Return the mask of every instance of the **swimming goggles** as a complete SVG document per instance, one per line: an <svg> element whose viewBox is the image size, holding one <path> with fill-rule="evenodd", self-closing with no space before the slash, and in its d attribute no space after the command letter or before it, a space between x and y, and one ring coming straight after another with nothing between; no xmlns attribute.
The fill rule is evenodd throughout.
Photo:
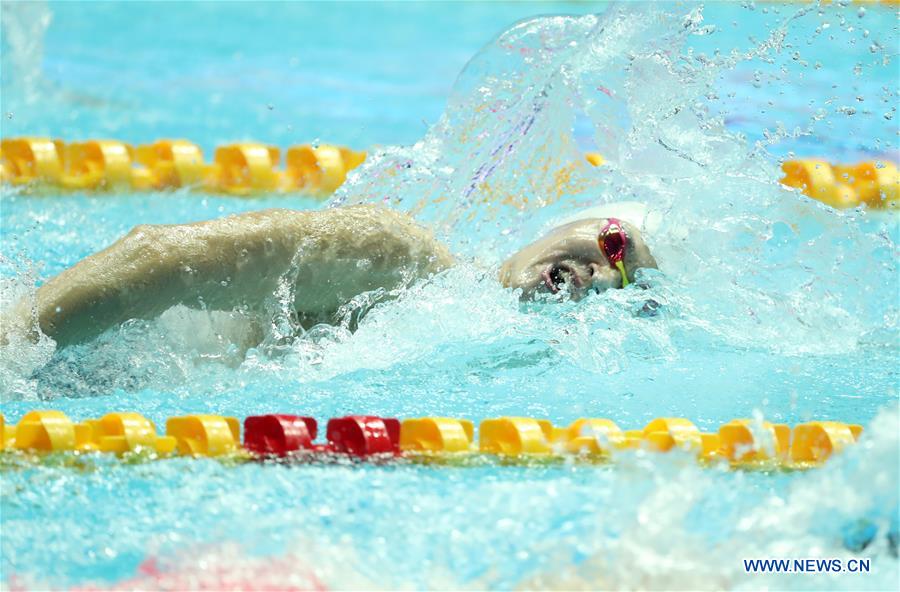
<svg viewBox="0 0 900 592"><path fill-rule="evenodd" d="M598 237L598 243L601 250L605 255L612 266L616 267L621 273L623 288L629 285L628 277L624 263L624 257L628 239L624 231L622 222L616 218L608 218L607 223L601 230Z"/></svg>

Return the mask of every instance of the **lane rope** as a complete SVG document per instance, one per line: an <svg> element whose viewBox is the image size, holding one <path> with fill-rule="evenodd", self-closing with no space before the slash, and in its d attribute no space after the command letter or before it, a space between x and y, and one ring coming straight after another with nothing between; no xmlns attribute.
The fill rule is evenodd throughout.
<svg viewBox="0 0 900 592"><path fill-rule="evenodd" d="M217 147L211 164L206 162L198 145L183 139L164 139L136 147L117 140L92 140L70 143L48 138L22 137L0 140L0 179L5 184L24 188L37 194L51 190L108 192L172 190L186 188L206 193L246 197L277 193L297 193L324 199L342 185L349 172L364 162L367 153L331 145L297 145L284 150L284 163L281 167L281 148L258 142L243 142ZM895 164L888 161L867 161L854 164L833 164L818 159L787 160L781 165L784 175L780 182L832 207L842 209L864 205L876 209L900 209L900 178ZM584 157L591 166L600 167L606 163L602 155L589 151Z"/></svg>
<svg viewBox="0 0 900 592"><path fill-rule="evenodd" d="M327 197L346 180L347 173L365 160L367 153L333 145L299 145L288 148L284 154L284 166L280 168L281 150L277 147L255 142L234 143L216 148L212 163L206 163L201 148L186 140L162 140L135 147L117 140L92 140L72 143L46 138L25 137L0 140L0 178L4 184L26 187L37 192L49 189L79 191L154 191L187 188L203 192L242 196L276 193L297 192L316 197Z"/></svg>
<svg viewBox="0 0 900 592"><path fill-rule="evenodd" d="M163 436L151 421L135 412L110 413L100 418L75 423L59 410L34 410L23 416L17 425L8 425L0 414L0 451L39 453L105 453L119 455L147 453L151 456L278 458L317 460L350 457L360 459L450 459L470 455L485 455L513 459L565 458L610 460L617 452L637 449L658 453L680 451L696 456L703 464L725 462L734 467L797 469L816 467L857 441L863 429L860 425L829 421L811 421L793 427L759 420L736 419L720 426L716 433L703 433L686 418L656 418L639 430L622 430L614 421L604 418L581 418L567 426L557 427L547 420L524 417L504 417L481 420L476 438L472 420L436 417L400 419L365 415L352 415L327 420L324 441L318 442L318 423L314 418L287 414L271 414L246 417L242 425L236 417L202 414L168 418Z"/></svg>

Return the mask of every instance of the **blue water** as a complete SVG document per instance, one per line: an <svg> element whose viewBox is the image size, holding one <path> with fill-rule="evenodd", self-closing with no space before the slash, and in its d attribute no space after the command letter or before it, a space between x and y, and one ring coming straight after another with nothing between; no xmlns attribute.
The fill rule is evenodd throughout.
<svg viewBox="0 0 900 592"><path fill-rule="evenodd" d="M806 475L704 471L683 458L625 457L614 468L589 466L447 468L226 466L216 461L167 461L133 467L95 459L82 471L56 466L3 468L0 549L3 586L36 588L105 585L135 577L140 562L155 557L174 578L212 577L229 570L255 574L274 562L301 581L310 573L334 588L891 588L899 570L881 535L865 553L876 565L874 574L827 577L746 575L739 561L745 557L849 556L841 542L844 526L865 515L884 533L897 511L897 217L864 209L837 212L777 186L778 160L793 153L836 160L897 159L897 13L879 6L687 5L627 5L619 15L513 23L534 15L604 13L607 5L590 3L332 4L142 3L3 4L2 133L78 138L108 136L137 143L167 136L190 138L206 149L237 139L256 139L283 146L318 140L371 149L371 159L339 194L334 203L387 200L433 226L466 263L371 310L354 335L323 327L286 344L242 352L228 337L242 325L232 315L172 309L156 321L127 323L92 342L57 352L51 342L2 350L2 413L13 423L30 409L59 408L76 420L133 409L162 424L168 416L198 412L245 415L277 411L327 417L360 412L406 417L438 414L479 419L507 414L546 417L560 425L582 416L606 416L631 429L659 416L685 416L707 431L734 417L758 415L781 423L830 418L866 425L865 442L823 470ZM655 319L634 317L646 295L628 289L573 302L524 304L494 281L492 265L578 208L621 199L644 201L665 219L649 239L662 269L649 293L666 305ZM193 194L27 196L4 187L0 199L4 305L141 223L179 223L267 207L318 208L322 203L290 195L245 200ZM597 148L611 160L603 170L581 164L582 150ZM529 198L527 209L509 208L485 196ZM554 172L573 164L571 183L558 193Z"/></svg>

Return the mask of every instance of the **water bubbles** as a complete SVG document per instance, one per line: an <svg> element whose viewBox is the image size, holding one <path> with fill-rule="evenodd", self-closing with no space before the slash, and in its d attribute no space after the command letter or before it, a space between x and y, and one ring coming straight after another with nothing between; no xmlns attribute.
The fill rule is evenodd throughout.
<svg viewBox="0 0 900 592"><path fill-rule="evenodd" d="M753 73L753 86L756 88L761 88L762 86L761 82L762 78L762 72L756 69Z"/></svg>
<svg viewBox="0 0 900 592"><path fill-rule="evenodd" d="M763 404L770 419L796 418L826 407L838 417L870 418L881 386L892 384L890 357L857 346L860 334L890 323L877 292L894 281L891 235L881 238L878 265L872 265L872 233L856 219L777 187L778 164L734 138L735 130L763 129L775 149L793 148L801 156L837 145L824 126L841 124L835 106L874 100L864 77L846 84L846 71L866 48L840 56L843 78L833 77L832 62L803 47L816 72L799 81L800 52L784 49L771 64L733 52L723 44L722 63L679 62L674 44L645 60L644 47L666 38L666 22L628 14L619 36L587 19L565 18L526 23L509 40L513 51L474 59L451 100L446 118L415 148L384 148L345 194L391 199L441 230L458 251L479 260L392 294L362 294L339 313L336 327L292 316L290 280L265 315L246 307L237 313L179 308L59 357L52 376L37 373L57 393L111 395L93 400L56 399L82 415L110 405L141 410L160 422L166 415L203 410L240 415L292 408L323 417L359 410L410 416L437 413L475 418L541 408L557 422L611 408L624 427L639 428L651 413L670 412L723 420ZM480 578L446 588L496 584L512 556L555 575L569 567L580 588L696 587L716 581L721 588L779 587L775 581L743 575L733 557L809 551L841 555L836 526L817 517L855 507L891 507L880 499L887 487L850 487L848 483L869 483L896 466L896 438L886 431L871 438L879 456L856 455L824 477L808 474L732 474L634 455L614 472L587 466L442 473L407 467L300 467L159 463L143 472L83 478L89 505L71 495L72 487L48 489L24 527L4 528L4 543L44 567L68 562L46 551L57 540L88 540L101 561L107 548L129 557L142 556L148 530L177 569L194 575L254 564L244 551L195 553L196 538L230 536L221 524L250 525L234 531L251 548L260 539L286 546L285 562L295 567L308 555L327 585L341 588L354 549L370 549L363 573L390 572L413 583L423 562L474 571ZM581 207L640 199L658 218L647 234L663 270L643 287L593 295L581 302L525 303L495 281L496 262ZM570 134L573 110L587 110L586 138L602 143L610 165L581 174L578 137ZM480 539L479 552L430 553L426 533L456 540ZM531 52L533 66L518 78L496 71L524 47ZM463 201L461 178L471 179L482 164L491 172L487 184ZM115 507L119 496L137 500L152 482L163 505ZM736 101L712 117L695 108L698 99ZM530 525L509 538L490 531L499 520ZM391 531L420 537L390 556ZM786 105L818 125L807 128L775 111ZM846 408L828 397L841 388L861 397ZM576 565L545 551L568 553L573 539L582 558ZM204 197L202 216L222 211L220 200ZM87 523L99 537L61 537ZM229 481L228 495L207 500L209 488ZM359 529L360 508L371 509L371 529ZM572 184L560 193L557 171L571 173ZM475 110L487 93L498 111ZM750 122L725 129L719 115ZM859 277L874 292L869 300L859 294ZM681 554L668 564L658 558L674 549ZM481 91L477 101L465 93L471 82ZM387 171L396 184L371 182ZM504 578L496 587L530 587ZM565 63L565 85L556 74L557 63ZM886 104L879 109L889 121L895 111ZM553 47L552 59L544 61L544 42ZM483 66L485 80L467 78ZM553 496L534 482L553 484ZM503 200L527 194L512 207ZM756 107L780 114L763 118ZM30 381L32 368L16 375Z"/></svg>

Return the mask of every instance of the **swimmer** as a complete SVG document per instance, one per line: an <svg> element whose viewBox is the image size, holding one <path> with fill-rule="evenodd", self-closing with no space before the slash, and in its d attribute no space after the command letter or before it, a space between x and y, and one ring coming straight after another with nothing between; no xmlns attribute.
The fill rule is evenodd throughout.
<svg viewBox="0 0 900 592"><path fill-rule="evenodd" d="M245 310L262 312L267 300L280 290L293 296L293 307L302 326L335 321L339 309L357 295L377 290L390 292L455 265L454 257L431 233L404 214L377 206L351 206L314 211L266 210L184 225L140 225L106 249L88 257L49 280L37 290L34 302L20 302L4 320L4 341L12 328L35 335L34 323L60 347L89 340L109 328L132 318L153 318L177 304L210 310ZM523 298L565 290L576 300L588 292L628 286L638 268L658 267L636 226L614 218L590 218L564 224L511 256L499 269L499 281L507 288L520 289Z"/></svg>

